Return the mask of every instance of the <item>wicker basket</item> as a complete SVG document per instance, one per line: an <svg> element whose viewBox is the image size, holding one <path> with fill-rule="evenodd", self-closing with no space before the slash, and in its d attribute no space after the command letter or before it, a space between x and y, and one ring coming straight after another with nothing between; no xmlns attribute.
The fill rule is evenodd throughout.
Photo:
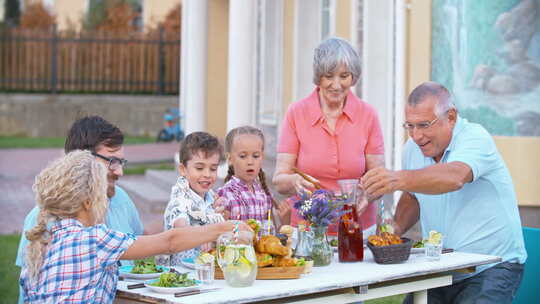
<svg viewBox="0 0 540 304"><path fill-rule="evenodd" d="M408 260L413 243L413 241L407 238L402 238L403 242L402 244L398 244L385 246L374 246L368 242L367 245L373 254L375 262L379 264L390 264L399 263Z"/></svg>

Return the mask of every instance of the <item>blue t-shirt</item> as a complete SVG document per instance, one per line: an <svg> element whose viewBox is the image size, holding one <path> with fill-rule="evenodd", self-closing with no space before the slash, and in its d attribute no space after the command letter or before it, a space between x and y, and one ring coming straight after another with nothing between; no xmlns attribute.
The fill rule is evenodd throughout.
<svg viewBox="0 0 540 304"><path fill-rule="evenodd" d="M136 235L142 235L144 229L138 212L134 204L125 191L118 186L115 186L115 195L110 200L105 223L110 229L126 233L130 233ZM16 263L17 266L22 267L24 260L24 250L28 243L24 233L36 226L39 209L36 205L26 217L24 221L23 231L17 254Z"/></svg>
<svg viewBox="0 0 540 304"><path fill-rule="evenodd" d="M465 252L500 256L504 262L524 263L527 257L524 245L521 225L513 183L507 167L502 159L490 134L480 124L470 123L465 119L458 117L451 140L441 159L441 163L462 162L468 165L472 169L473 180L465 185L459 190L443 194L434 195L418 193L414 193L420 205L420 217L423 237L427 238L430 230L436 230L443 234L443 246ZM424 157L418 145L410 138L406 144L403 160L403 169L408 170L420 169L436 164L432 157ZM477 273L494 265L478 266Z"/></svg>

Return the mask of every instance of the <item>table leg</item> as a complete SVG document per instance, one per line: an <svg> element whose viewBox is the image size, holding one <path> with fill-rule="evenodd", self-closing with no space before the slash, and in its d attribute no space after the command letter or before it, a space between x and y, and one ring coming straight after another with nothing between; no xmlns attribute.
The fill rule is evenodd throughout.
<svg viewBox="0 0 540 304"><path fill-rule="evenodd" d="M428 293L427 290L421 290L413 293L413 303L416 304L426 304L428 303L427 296Z"/></svg>

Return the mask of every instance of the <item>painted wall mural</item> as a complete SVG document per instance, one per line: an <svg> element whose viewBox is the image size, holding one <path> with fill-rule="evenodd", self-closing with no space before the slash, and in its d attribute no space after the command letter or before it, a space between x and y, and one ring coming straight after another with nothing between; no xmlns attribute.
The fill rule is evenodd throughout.
<svg viewBox="0 0 540 304"><path fill-rule="evenodd" d="M432 79L445 85L454 95L456 104L461 115L474 122L481 123L492 135L511 136L540 136L540 0L433 0L432 13Z"/></svg>

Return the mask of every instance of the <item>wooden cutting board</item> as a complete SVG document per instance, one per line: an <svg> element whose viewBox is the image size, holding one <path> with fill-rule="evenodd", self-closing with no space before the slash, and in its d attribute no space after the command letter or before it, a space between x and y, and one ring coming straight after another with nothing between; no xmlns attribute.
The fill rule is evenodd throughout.
<svg viewBox="0 0 540 304"><path fill-rule="evenodd" d="M259 280L287 279L298 279L304 270L304 265L299 267L268 267L258 268L257 273L256 279ZM215 279L224 279L223 273L220 267L216 267L215 272Z"/></svg>

